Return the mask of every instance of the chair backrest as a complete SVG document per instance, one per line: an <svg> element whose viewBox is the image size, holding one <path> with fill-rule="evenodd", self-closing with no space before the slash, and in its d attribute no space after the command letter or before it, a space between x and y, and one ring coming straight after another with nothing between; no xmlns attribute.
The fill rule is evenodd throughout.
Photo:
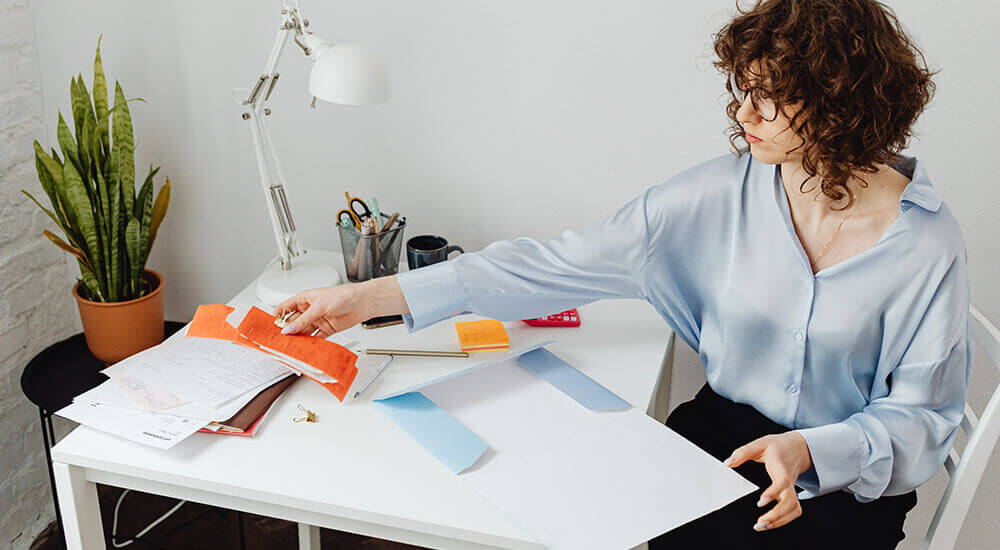
<svg viewBox="0 0 1000 550"><path fill-rule="evenodd" d="M950 549L954 547L970 505L1000 434L1000 386L998 386L984 410L981 418L977 419L970 407L966 405L961 427L969 439L961 456L953 447L945 463L945 467L950 476L950 481L940 501L923 543L925 549ZM995 366L1000 370L1000 331L984 315L970 306L969 328L977 345L977 350L984 351Z"/></svg>

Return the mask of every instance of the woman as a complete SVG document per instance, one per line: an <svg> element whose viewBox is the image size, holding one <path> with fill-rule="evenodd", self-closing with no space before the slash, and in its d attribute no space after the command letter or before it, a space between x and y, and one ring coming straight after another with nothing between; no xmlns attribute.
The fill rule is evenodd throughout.
<svg viewBox="0 0 1000 550"><path fill-rule="evenodd" d="M362 284L310 290L289 299L275 310L303 312L286 331L328 335L373 316L402 313L410 332L467 310L504 321L536 317L604 298L642 298L652 304L680 338L700 353L709 380L695 398L673 410L666 424L764 489L654 540L651 547L855 547L892 548L901 540L905 514L916 504L915 488L933 475L946 458L961 419L971 363L965 245L958 223L937 194L921 161L900 155L913 125L933 93L932 74L890 10L874 0L768 0L742 12L715 36L716 67L729 77L730 142L737 153L707 160L642 193L602 222L541 242L525 238L499 242L446 262ZM736 139L745 139L749 149L738 149Z"/></svg>

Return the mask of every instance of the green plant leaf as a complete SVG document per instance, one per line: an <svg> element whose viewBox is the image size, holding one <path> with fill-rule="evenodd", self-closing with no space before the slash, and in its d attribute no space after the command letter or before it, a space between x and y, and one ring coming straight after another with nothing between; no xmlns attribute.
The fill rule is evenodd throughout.
<svg viewBox="0 0 1000 550"><path fill-rule="evenodd" d="M171 186L168 178L166 178L166 183L160 188L153 206L152 215L149 231L149 238L147 248L147 256L146 260L148 260L148 254L152 247L155 241L158 230L166 214L170 200Z"/></svg>
<svg viewBox="0 0 1000 550"><path fill-rule="evenodd" d="M140 268L144 267L146 258L149 252L149 232L151 221L153 195L152 197L153 185L153 178L160 168L153 169L150 165L150 171L141 187L136 199L134 217L140 221L140 237L139 250L142 261Z"/></svg>
<svg viewBox="0 0 1000 550"><path fill-rule="evenodd" d="M93 95L99 132L104 156L110 155L109 136L109 113L106 78L104 73L100 47L102 36L100 34L96 51L94 65Z"/></svg>
<svg viewBox="0 0 1000 550"><path fill-rule="evenodd" d="M107 217L107 205L108 199L106 190L96 181L98 185L92 186L91 182L96 179L93 173L101 171L100 167L104 160L101 150L99 130L90 96L81 73L77 78L76 87L76 94L73 99L74 118L78 129L76 134L76 138L80 159L86 168L86 172L81 172L81 176L89 188L93 187L94 191L91 195L95 208L95 213Z"/></svg>
<svg viewBox="0 0 1000 550"><path fill-rule="evenodd" d="M106 222L109 211L107 190L102 177L98 177L101 171L100 166L103 162L103 156L100 151L100 140L99 131L90 97L81 74L76 81L77 96L74 100L74 116L82 119L76 138L81 160L87 168L85 173L80 174L88 189L93 189L91 200L96 217L102 230L107 227ZM99 235L103 241L107 240L103 230Z"/></svg>
<svg viewBox="0 0 1000 550"><path fill-rule="evenodd" d="M138 98L132 98L126 100L125 104L117 104L113 106L109 112L109 114L113 114L127 108L127 102L139 101L144 103L146 102L144 98L136 97Z"/></svg>
<svg viewBox="0 0 1000 550"><path fill-rule="evenodd" d="M134 207L135 210L133 215L138 218L143 222L143 214L146 208L141 202L143 202L139 199L145 195L151 199L152 195L153 179L160 169L160 167L154 168L151 164L149 171L137 196L137 201Z"/></svg>
<svg viewBox="0 0 1000 550"><path fill-rule="evenodd" d="M40 182L53 207L56 211L61 212L59 206L58 197L55 189L57 185L62 185L62 167L42 149L36 139L33 144L35 153L36 171Z"/></svg>
<svg viewBox="0 0 1000 550"><path fill-rule="evenodd" d="M32 194L25 190L21 188L21 192L27 196L31 200L42 210L47 214L54 223L68 235L68 233L62 223L57 217L55 213L42 205Z"/></svg>
<svg viewBox="0 0 1000 550"><path fill-rule="evenodd" d="M139 276L141 272L140 233L140 221L133 217L129 219L125 234L126 249L129 261L130 270L129 283L129 296L135 296L140 288Z"/></svg>
<svg viewBox="0 0 1000 550"><path fill-rule="evenodd" d="M134 137L130 113L128 109L126 100L120 84L116 80L115 87L115 97L112 120L113 136L111 178L117 182L123 197L125 212L132 212L135 199L134 181L135 175L134 148Z"/></svg>
<svg viewBox="0 0 1000 550"><path fill-rule="evenodd" d="M72 226L77 227L82 240L81 244L85 244L85 252L89 265L93 267L95 276L100 284L101 296L108 296L106 285L107 283L102 271L103 262L97 230L93 212L85 188L85 184L75 169L72 163L65 163L63 175L64 184L60 189L60 199L66 207L68 220Z"/></svg>
<svg viewBox="0 0 1000 550"><path fill-rule="evenodd" d="M98 191L97 195L102 197L100 207L95 210L99 228L98 235L100 242L104 264L103 270L107 278L108 300L117 301L120 294L115 280L112 275L113 271L112 265L113 259L113 244L116 240L116 235L112 227L110 217L110 197L108 197L108 189L100 170L95 170Z"/></svg>
<svg viewBox="0 0 1000 550"><path fill-rule="evenodd" d="M77 78L75 76L71 78L70 91L71 109L74 125L74 134L78 140L82 136L82 132L84 120L84 112L86 108L86 102L80 90ZM81 156L81 163L84 160Z"/></svg>
<svg viewBox="0 0 1000 550"><path fill-rule="evenodd" d="M81 290L86 291L81 293L82 297L88 300L106 302L106 298L102 293L96 277L92 271L82 262L78 261L81 273Z"/></svg>
<svg viewBox="0 0 1000 550"><path fill-rule="evenodd" d="M77 173L83 173L84 169L78 156L77 146L76 142L67 125L60 111L58 115L57 134L57 138L63 153L67 160L75 166Z"/></svg>
<svg viewBox="0 0 1000 550"><path fill-rule="evenodd" d="M123 201L118 182L110 179L107 183L110 200L110 220L112 244L111 251L112 257L110 279L118 290L118 296L123 295L126 291L124 286L125 276L127 272L127 256L124 250L124 234L127 222L127 213L123 212L122 207Z"/></svg>
<svg viewBox="0 0 1000 550"><path fill-rule="evenodd" d="M59 189L63 184L62 166L42 150L36 140L34 144L36 156L36 170L42 186L48 195L53 211L45 211L51 218L54 214L56 223L63 231L69 241L75 245L82 241L76 231L76 227L69 223L65 208L60 199ZM21 190L26 194L41 208L45 209L29 192Z"/></svg>

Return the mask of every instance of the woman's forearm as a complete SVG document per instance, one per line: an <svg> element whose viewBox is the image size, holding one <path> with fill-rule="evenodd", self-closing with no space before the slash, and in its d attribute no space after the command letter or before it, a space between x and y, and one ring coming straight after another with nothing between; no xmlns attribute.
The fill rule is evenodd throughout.
<svg viewBox="0 0 1000 550"><path fill-rule="evenodd" d="M395 275L374 279L361 284L358 289L361 294L361 306L369 317L404 314L410 312L404 296Z"/></svg>

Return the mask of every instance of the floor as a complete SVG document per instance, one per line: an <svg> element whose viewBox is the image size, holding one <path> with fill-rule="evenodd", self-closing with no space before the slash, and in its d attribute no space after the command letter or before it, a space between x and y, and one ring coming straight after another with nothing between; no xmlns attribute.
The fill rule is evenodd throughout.
<svg viewBox="0 0 1000 550"><path fill-rule="evenodd" d="M192 502L188 502L144 536L128 546L136 550L154 549L271 550L296 550L298 546L297 524L283 520L232 511ZM174 506L177 500L165 497L132 491L125 498L120 508L118 531L120 541L144 528ZM321 545L323 550L359 549L370 550L405 550L419 547L321 528ZM98 492L107 547L112 550L111 535L114 508L123 489L98 484ZM51 523L32 543L31 550L48 550L64 548L55 523ZM242 519L244 545L240 540L240 515Z"/></svg>

